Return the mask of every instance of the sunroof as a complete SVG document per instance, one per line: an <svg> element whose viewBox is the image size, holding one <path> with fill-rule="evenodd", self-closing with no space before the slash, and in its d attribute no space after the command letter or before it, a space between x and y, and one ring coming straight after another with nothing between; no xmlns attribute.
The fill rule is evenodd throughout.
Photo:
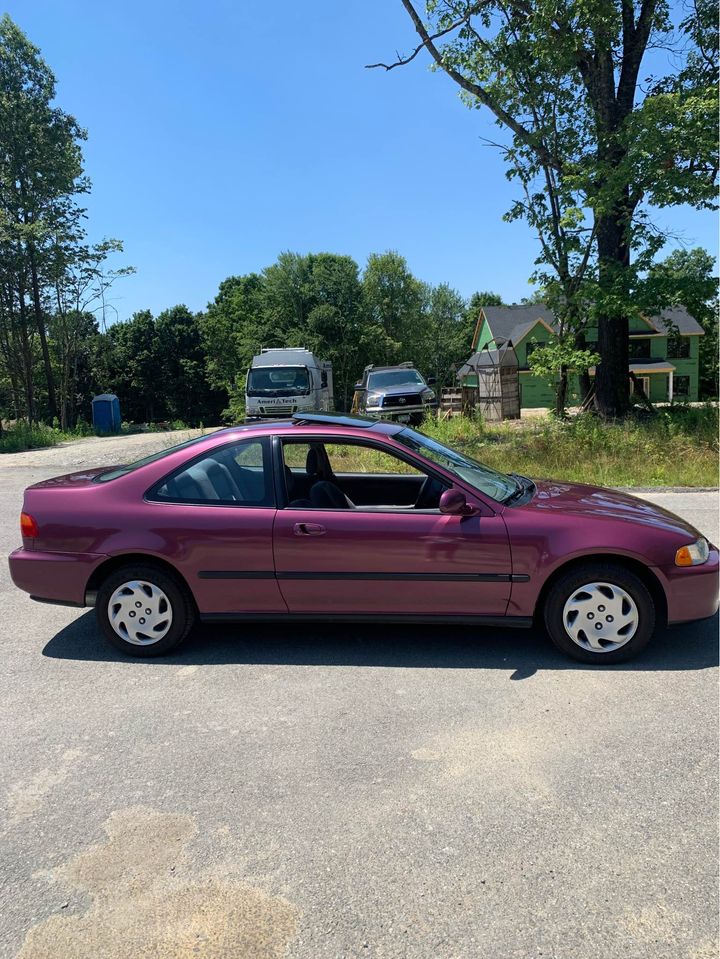
<svg viewBox="0 0 720 959"><path fill-rule="evenodd" d="M371 429L375 427L378 431L387 432L394 432L402 428L402 426L377 419L339 413L330 413L302 412L292 415L293 422L298 425L307 424L315 424L336 425L357 428Z"/></svg>
<svg viewBox="0 0 720 959"><path fill-rule="evenodd" d="M332 425L337 425L350 426L358 428L370 428L377 424L378 420L370 418L329 412L323 413L309 411L294 414L292 418L295 423L322 423Z"/></svg>

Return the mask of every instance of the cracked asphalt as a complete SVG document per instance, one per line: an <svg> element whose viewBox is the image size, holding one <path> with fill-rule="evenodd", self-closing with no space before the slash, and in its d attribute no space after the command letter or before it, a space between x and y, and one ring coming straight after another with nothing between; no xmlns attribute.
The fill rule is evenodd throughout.
<svg viewBox="0 0 720 959"><path fill-rule="evenodd" d="M203 627L164 661L125 660L101 640L91 612L39 605L12 587L4 558L18 543L18 514L25 485L67 469L119 459L117 441L90 441L0 459L0 757L0 958L5 959L133 959L297 957L304 959L530 959L710 959L717 956L718 729L718 619L664 631L637 662L602 670L566 660L537 633L463 627L281 626ZM717 492L650 492L641 494L681 514L718 541ZM169 439L129 437L134 459Z"/></svg>

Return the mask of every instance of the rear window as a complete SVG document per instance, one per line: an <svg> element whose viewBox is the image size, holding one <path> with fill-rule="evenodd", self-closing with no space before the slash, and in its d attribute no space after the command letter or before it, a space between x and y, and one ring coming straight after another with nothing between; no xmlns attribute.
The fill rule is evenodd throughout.
<svg viewBox="0 0 720 959"><path fill-rule="evenodd" d="M274 494L270 461L270 445L263 437L239 442L223 448L216 448L184 465L156 484L147 494L149 500L202 505L239 505L249 507L270 507L274 505Z"/></svg>
<svg viewBox="0 0 720 959"><path fill-rule="evenodd" d="M140 468L162 459L181 450L191 447L206 439L211 434L205 434L200 436L168 448L147 456L130 464L120 466L106 472L100 474L94 478L94 482L108 482L132 472Z"/></svg>

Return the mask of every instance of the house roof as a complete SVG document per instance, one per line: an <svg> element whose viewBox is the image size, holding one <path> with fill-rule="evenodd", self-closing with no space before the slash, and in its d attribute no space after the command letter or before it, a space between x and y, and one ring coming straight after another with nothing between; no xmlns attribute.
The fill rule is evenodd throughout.
<svg viewBox="0 0 720 959"><path fill-rule="evenodd" d="M513 347L508 344L496 349L484 349L473 354L457 371L457 377L459 378L476 373L489 373L494 369L499 367L517 369L518 365L517 355Z"/></svg>
<svg viewBox="0 0 720 959"><path fill-rule="evenodd" d="M672 372L676 372L676 367L671 363L663 359L656 359L652 358L650 359L634 361L629 364L629 371L636 373Z"/></svg>
<svg viewBox="0 0 720 959"><path fill-rule="evenodd" d="M691 335L695 334L704 335L704 331L695 318L691 316L685 308L680 306L666 309L662 311L656 316L650 317L649 321L658 332L664 334L668 333L673 327L677 327L677 329L681 335Z"/></svg>
<svg viewBox="0 0 720 959"><path fill-rule="evenodd" d="M483 306L482 310L495 340L511 340L514 345L521 340L539 320L543 321L550 330L555 328L553 311L541 304L505 306Z"/></svg>
<svg viewBox="0 0 720 959"><path fill-rule="evenodd" d="M496 340L510 339L515 345L526 336L535 324L540 321L550 330L556 330L555 318L552 310L542 304L512 306L483 306L482 310L492 333ZM684 307L673 307L665 310L656 316L647 319L650 328L657 333L665 335L676 327L681 335L703 335L703 329Z"/></svg>

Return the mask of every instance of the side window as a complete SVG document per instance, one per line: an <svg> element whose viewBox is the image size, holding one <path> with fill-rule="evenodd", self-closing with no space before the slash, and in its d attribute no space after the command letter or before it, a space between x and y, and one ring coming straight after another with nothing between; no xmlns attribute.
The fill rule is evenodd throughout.
<svg viewBox="0 0 720 959"><path fill-rule="evenodd" d="M346 473L405 475L423 476L422 472L410 464L386 452L373 447L353 444L344 445L329 443L324 446L334 475Z"/></svg>
<svg viewBox="0 0 720 959"><path fill-rule="evenodd" d="M274 505L274 500L268 443L255 438L215 450L189 463L163 479L148 493L148 498L155 501L185 503L203 505L234 505L250 507L270 507Z"/></svg>
<svg viewBox="0 0 720 959"><path fill-rule="evenodd" d="M307 509L358 509L362 510L385 509L411 510L416 509L436 509L445 485L403 459L369 444L313 441L301 443L284 441L283 446L284 467L288 504L290 508Z"/></svg>

